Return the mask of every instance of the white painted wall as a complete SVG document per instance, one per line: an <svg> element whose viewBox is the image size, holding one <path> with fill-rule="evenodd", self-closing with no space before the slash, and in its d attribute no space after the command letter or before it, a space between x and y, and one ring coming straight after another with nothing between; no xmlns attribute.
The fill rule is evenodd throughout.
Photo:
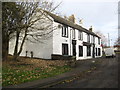
<svg viewBox="0 0 120 90"><path fill-rule="evenodd" d="M9 43L9 54L13 55L14 54L14 50L15 46L16 38L14 38L10 40ZM24 43L23 49L21 55L22 56L26 55L25 54L24 52L26 51L26 43ZM19 41L18 44L19 42L18 47L18 51L20 49L21 41L19 39Z"/></svg>
<svg viewBox="0 0 120 90"><path fill-rule="evenodd" d="M62 37L62 25L56 22L55 21L53 25L56 26L61 25L61 27L56 30L54 30L53 35L53 54L63 55L62 54L62 43L67 44L68 44L68 48L70 48L70 28L68 28L68 38L64 37ZM70 49L68 50L69 52L69 56L70 54Z"/></svg>
<svg viewBox="0 0 120 90"><path fill-rule="evenodd" d="M33 51L33 56L38 58L51 59L51 54L55 54L62 55L62 43L68 44L69 54L70 56L73 55L72 48L72 28L70 27L68 27L68 38L64 37L62 37L62 27L59 27L58 29L58 25L62 25L61 26L63 25L56 22L55 23L51 17L49 17L50 19L50 22L47 17L47 20L43 20L45 21L49 21L45 23L51 24L51 28L56 27L56 29L51 33L51 37L50 37L46 39L44 38L46 37L41 38L40 41L42 42L31 43L30 41L26 41L24 45L22 53L19 55L24 56L26 55L26 51L28 51L28 56L31 57L31 56L30 52ZM86 42L87 42L87 33L83 32L83 40L79 40L78 37L78 30L75 29L75 33L76 47L76 59L79 60L92 58L92 49L93 49L91 46L91 56L88 57L87 54L87 47L83 45L83 41ZM13 47L14 49L15 40L12 40L9 45L10 46L9 53L12 54L13 54L13 49L14 51ZM99 44L98 46L98 37L95 37L95 48L101 48L101 54L102 56L102 48ZM79 57L79 45L83 46L83 53L83 57ZM34 26L38 28L39 28L39 27L41 23L38 21ZM90 42L92 42L91 39L92 39L92 35L90 35ZM46 30L43 32L48 32L52 30L50 30ZM34 41L33 39L29 37L30 40ZM101 56L96 56L96 57L100 57ZM44 25L46 24L41 24ZM36 31L35 29L34 31Z"/></svg>
<svg viewBox="0 0 120 90"><path fill-rule="evenodd" d="M26 51L28 51L28 57L32 57L31 56L30 52L33 51L33 56L38 58L51 59L52 49L52 43L53 45L52 41L52 37L46 40L41 41L43 42L30 43L32 42L28 41L26 43L27 48L26 46Z"/></svg>
<svg viewBox="0 0 120 90"><path fill-rule="evenodd" d="M48 59L51 59L51 55L53 52L53 32L48 35L44 36L39 39L40 42L34 40L33 38L29 37L28 38L32 41L31 43L30 41L26 40L24 44L22 54L21 52L20 56L26 56L26 51L28 51L27 56L30 57L31 57L30 51L31 52L32 50L33 54L33 57ZM43 26L46 25L50 25L50 27L51 29L46 29L43 31L40 30L36 32L36 29L32 29L33 31L34 32L29 32L29 34L39 33L39 31L42 35L42 33L44 34L50 32L52 30L53 24L53 20L50 16L49 18L47 18L37 21L33 26L36 28L41 29L41 26L45 27ZM14 39L10 41L9 46L10 47L9 50L9 54L12 54L13 55L15 43L15 39ZM40 23L42 22L47 22L45 23ZM21 42L21 40L18 41ZM34 17L33 20L35 19ZM19 45L18 48L20 47ZM33 42L32 44L33 41L34 43Z"/></svg>
<svg viewBox="0 0 120 90"><path fill-rule="evenodd" d="M62 37L62 28L58 28L58 29L54 31L53 36L53 54L63 55L62 54L62 43L68 44L69 49L68 52L69 50L69 55L70 55L74 54L72 52L72 30L71 32L72 28L68 27L68 38L64 37ZM75 37L74 41L75 39L77 43L76 44L76 58L77 60L86 59L92 58L92 52L93 48L91 46L91 57L90 55L88 58L87 53L86 50L87 52L87 48L88 47L84 46L83 45L83 41L86 42L87 42L87 33L83 32L83 39L82 41L78 39L78 30L75 29ZM79 57L79 45L83 46L83 52L83 57ZM98 40L96 36L95 38L95 43L96 43L95 47L99 48L100 47L101 48L100 44L99 46L98 44ZM54 25L57 26L60 24L55 22L54 21ZM92 35L90 35L90 42L92 42L93 38L91 41ZM102 49L101 51L101 55L102 55ZM96 57L100 57L101 56L96 56ZM61 23L60 25L62 26Z"/></svg>

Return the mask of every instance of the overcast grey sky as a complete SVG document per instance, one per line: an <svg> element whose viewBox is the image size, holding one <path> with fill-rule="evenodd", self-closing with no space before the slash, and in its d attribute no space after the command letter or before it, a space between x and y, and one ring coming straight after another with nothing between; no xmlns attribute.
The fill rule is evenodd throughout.
<svg viewBox="0 0 120 90"><path fill-rule="evenodd" d="M92 25L94 29L94 31L99 31L103 33L106 37L107 39L108 35L109 32L110 38L111 40L112 38L111 45L113 45L118 36L118 1L120 0L56 0L53 1L58 2L62 1L62 2L61 6L60 6L58 11L63 15L70 16L71 14L75 14L76 19L78 20L78 18L81 19L83 19L83 26L87 28L88 28Z"/></svg>
<svg viewBox="0 0 120 90"><path fill-rule="evenodd" d="M94 30L95 31L99 31L103 33L106 37L107 39L108 35L109 32L110 38L111 40L112 38L111 45L113 45L118 36L118 1L120 1L120 0L47 0L49 1L53 1L57 3L57 4L62 1L62 2L59 8L58 7L58 12L62 13L60 14L62 15L71 16L69 15L74 14L76 18L76 19L78 23L78 18L81 19L83 19L83 26L88 29L91 25L93 26ZM10 1L14 1L16 0L12 0ZM9 0L4 0L7 1ZM38 1L40 0L35 0ZM22 1L24 0L20 0Z"/></svg>

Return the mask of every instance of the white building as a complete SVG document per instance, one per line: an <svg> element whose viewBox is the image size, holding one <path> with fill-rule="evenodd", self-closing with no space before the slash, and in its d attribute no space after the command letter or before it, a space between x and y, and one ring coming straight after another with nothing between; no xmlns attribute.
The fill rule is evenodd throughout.
<svg viewBox="0 0 120 90"><path fill-rule="evenodd" d="M76 56L76 60L79 60L92 58L101 57L102 55L101 38L93 32L92 33L92 28L89 30L86 29L79 25L65 19L59 16L56 16L56 15L49 12L46 12L47 17L48 16L47 20L50 21L52 29L53 27L57 27L56 28L55 30L52 30L52 32L49 38L43 40L43 43L38 42L34 43L30 42L31 41L26 41L24 45L22 53L19 55L24 56L32 57L31 56L31 52L33 53L33 57L39 58L50 59L65 59L65 57L72 56ZM12 54L13 54L14 40L10 42L9 46L10 48L9 53ZM38 27L39 27L39 22L37 22L35 26ZM49 32L49 30L46 31ZM31 40L33 39L31 38L30 38Z"/></svg>

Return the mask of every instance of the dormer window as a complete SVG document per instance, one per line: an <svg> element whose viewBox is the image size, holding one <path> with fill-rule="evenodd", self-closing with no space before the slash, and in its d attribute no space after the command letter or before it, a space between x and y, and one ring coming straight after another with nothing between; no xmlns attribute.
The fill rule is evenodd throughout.
<svg viewBox="0 0 120 90"><path fill-rule="evenodd" d="M64 25L63 24L62 31L62 37L68 37L68 26Z"/></svg>

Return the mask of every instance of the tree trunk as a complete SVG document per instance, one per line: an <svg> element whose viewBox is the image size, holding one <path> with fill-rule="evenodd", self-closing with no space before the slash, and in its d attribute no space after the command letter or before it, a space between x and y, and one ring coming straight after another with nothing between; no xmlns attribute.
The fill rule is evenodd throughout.
<svg viewBox="0 0 120 90"><path fill-rule="evenodd" d="M20 49L18 53L18 57L22 51L23 47L27 34L25 33L24 37L21 44Z"/></svg>
<svg viewBox="0 0 120 90"><path fill-rule="evenodd" d="M19 36L20 32L18 30L16 33L16 41L15 45L14 54L13 60L17 60L18 54L17 55L18 50L19 38Z"/></svg>

